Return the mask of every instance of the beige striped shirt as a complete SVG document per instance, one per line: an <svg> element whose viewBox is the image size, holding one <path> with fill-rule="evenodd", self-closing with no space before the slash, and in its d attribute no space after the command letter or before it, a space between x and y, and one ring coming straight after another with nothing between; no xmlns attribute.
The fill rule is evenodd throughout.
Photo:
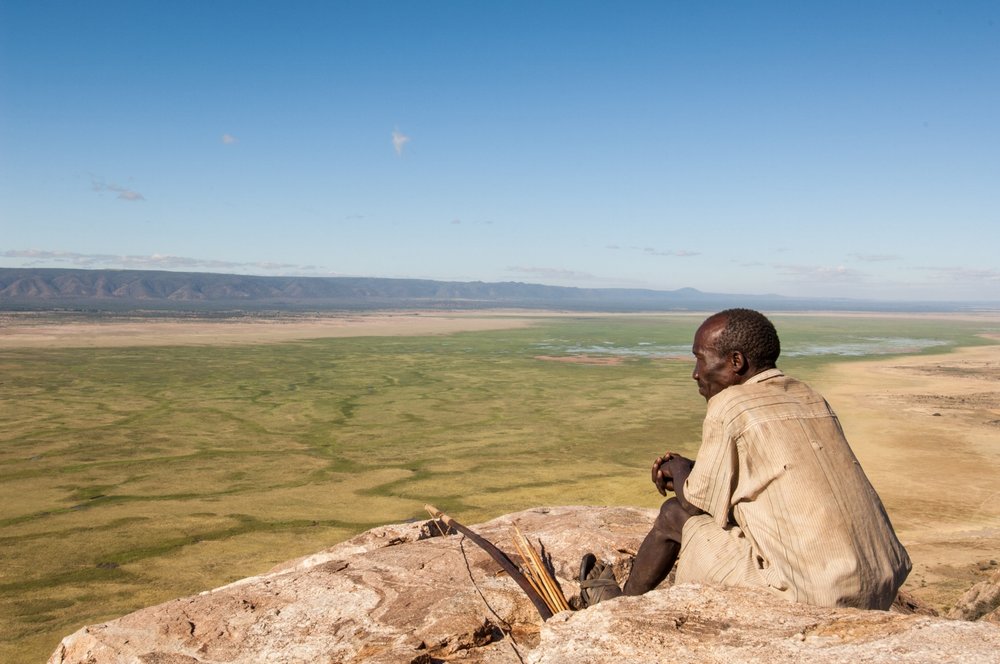
<svg viewBox="0 0 1000 664"><path fill-rule="evenodd" d="M685 497L710 515L692 518L685 527L678 580L698 580L735 585L762 586L790 600L825 606L851 606L888 609L911 566L908 555L896 537L883 506L852 451L836 417L823 397L801 382L773 368L716 394L709 402L703 429L703 442L685 486Z"/></svg>

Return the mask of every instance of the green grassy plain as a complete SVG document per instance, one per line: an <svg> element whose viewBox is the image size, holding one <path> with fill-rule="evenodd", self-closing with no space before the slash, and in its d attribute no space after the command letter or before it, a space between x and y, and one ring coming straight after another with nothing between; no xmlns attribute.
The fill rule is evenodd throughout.
<svg viewBox="0 0 1000 664"><path fill-rule="evenodd" d="M269 344L100 348L0 349L0 661L43 661L63 636L84 625L265 571L278 562L322 549L376 525L426 516L421 507L429 501L467 524L541 504L621 504L656 506L660 499L647 482L649 463L666 448L695 453L704 406L690 377L690 360L642 355L644 349L675 348L685 356L701 315L545 318L524 329L419 337L356 337ZM982 324L947 320L775 316L787 356L781 367L806 379L842 356L794 354L794 349L900 337L943 341L922 353L981 343ZM626 351L620 364L567 363L537 358L595 352Z"/></svg>

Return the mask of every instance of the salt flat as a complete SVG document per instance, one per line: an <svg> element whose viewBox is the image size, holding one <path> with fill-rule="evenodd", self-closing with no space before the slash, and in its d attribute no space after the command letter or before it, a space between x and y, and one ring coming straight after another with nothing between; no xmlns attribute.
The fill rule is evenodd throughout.
<svg viewBox="0 0 1000 664"><path fill-rule="evenodd" d="M443 334L465 331L512 329L529 324L530 316L522 313L490 314L457 312L439 313L404 312L360 314L239 316L221 318L176 316L162 317L116 315L97 318L72 314L0 314L0 348L50 348L269 343L308 339L362 336L413 336Z"/></svg>

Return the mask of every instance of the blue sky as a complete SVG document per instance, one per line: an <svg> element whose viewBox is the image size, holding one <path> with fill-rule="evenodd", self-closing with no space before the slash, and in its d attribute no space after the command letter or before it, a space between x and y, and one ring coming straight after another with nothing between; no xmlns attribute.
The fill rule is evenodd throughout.
<svg viewBox="0 0 1000 664"><path fill-rule="evenodd" d="M993 2L239 2L61 2L0 0L0 268L25 266L159 269L279 275L345 275L544 283L588 287L696 288L713 292L923 300L1000 300L1000 4Z"/></svg>

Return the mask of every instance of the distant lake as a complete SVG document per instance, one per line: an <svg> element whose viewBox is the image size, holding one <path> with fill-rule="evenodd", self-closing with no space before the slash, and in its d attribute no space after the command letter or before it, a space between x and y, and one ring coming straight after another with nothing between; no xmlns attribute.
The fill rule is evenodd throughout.
<svg viewBox="0 0 1000 664"><path fill-rule="evenodd" d="M832 344L804 343L783 345L781 357L841 356L848 357L917 353L929 348L948 345L947 341L936 339L901 337L862 337ZM634 345L619 345L611 341L585 346L566 343L554 339L534 345L540 351L548 354L557 353L571 355L602 355L623 357L674 358L687 359L692 357L690 345L665 345L652 342L640 342Z"/></svg>
<svg viewBox="0 0 1000 664"><path fill-rule="evenodd" d="M929 348L948 345L947 341L935 339L926 339L902 337L867 337L834 344L793 344L788 348L782 348L782 356L789 357L798 357L832 355L855 357L874 355L906 354L917 353Z"/></svg>

